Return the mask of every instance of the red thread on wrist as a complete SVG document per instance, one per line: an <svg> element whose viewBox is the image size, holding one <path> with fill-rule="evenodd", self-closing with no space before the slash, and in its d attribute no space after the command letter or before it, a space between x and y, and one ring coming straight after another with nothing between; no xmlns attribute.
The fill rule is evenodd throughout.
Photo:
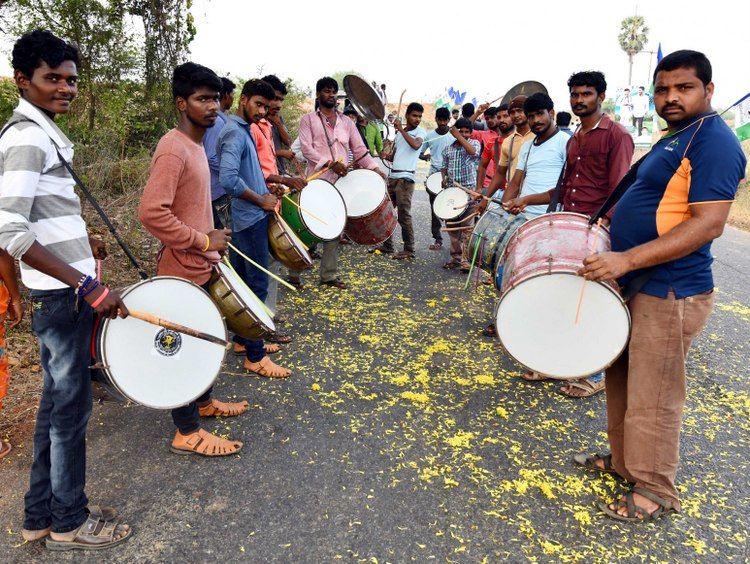
<svg viewBox="0 0 750 564"><path fill-rule="evenodd" d="M105 287L103 292L102 293L91 305L92 308L96 309L104 300L109 293L109 289Z"/></svg>

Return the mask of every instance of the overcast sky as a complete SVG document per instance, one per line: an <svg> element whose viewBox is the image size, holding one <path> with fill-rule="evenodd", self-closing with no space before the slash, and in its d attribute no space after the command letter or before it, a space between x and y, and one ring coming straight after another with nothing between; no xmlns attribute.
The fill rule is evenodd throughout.
<svg viewBox="0 0 750 564"><path fill-rule="evenodd" d="M401 90L407 89L406 100L433 101L449 85L483 99L499 97L517 82L535 79L546 85L560 110L567 106L566 78L575 70L596 69L604 71L611 91L627 83L627 58L616 43L620 20L638 10L650 28L648 49L655 51L660 41L664 54L684 47L704 51L713 63L716 106L729 104L750 90L750 2L721 0L667 2L656 0L633 2L566 2L543 0L511 3L495 1L451 2L408 0L379 0L318 3L295 1L262 5L244 0L195 0L193 9L198 33L191 47L191 59L211 67L222 75L246 77L257 76L259 71L294 78L297 83L311 89L319 77L341 70L356 70L368 79L387 83L390 101L396 101ZM649 66L655 66L655 56L638 54L632 82L648 84ZM0 73L9 75L7 42Z"/></svg>

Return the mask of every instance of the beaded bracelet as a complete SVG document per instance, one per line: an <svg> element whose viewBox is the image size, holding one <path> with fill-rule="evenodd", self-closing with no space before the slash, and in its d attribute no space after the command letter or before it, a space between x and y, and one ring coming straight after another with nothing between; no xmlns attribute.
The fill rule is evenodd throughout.
<svg viewBox="0 0 750 564"><path fill-rule="evenodd" d="M92 284L87 287L82 288L82 289L79 293L79 298L84 298L91 293L97 288L101 285L100 284L97 280L93 280L93 284Z"/></svg>

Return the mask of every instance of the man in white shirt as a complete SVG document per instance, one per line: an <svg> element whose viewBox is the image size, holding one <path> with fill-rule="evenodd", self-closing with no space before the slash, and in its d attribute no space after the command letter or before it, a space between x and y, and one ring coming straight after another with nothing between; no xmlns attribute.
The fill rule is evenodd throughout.
<svg viewBox="0 0 750 564"><path fill-rule="evenodd" d="M645 117L649 109L650 101L649 97L644 91L644 87L640 85L638 94L632 97L634 127L636 127L638 137L642 135L644 117Z"/></svg>

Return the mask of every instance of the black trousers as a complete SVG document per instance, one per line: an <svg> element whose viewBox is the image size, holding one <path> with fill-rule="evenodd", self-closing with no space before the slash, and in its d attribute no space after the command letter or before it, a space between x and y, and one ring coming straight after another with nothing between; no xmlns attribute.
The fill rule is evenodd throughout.
<svg viewBox="0 0 750 564"><path fill-rule="evenodd" d="M430 203L431 209L431 233L433 238L435 242L442 243L442 236L441 229L442 225L441 220L437 217L432 209L436 195L434 195L428 191L428 195Z"/></svg>

